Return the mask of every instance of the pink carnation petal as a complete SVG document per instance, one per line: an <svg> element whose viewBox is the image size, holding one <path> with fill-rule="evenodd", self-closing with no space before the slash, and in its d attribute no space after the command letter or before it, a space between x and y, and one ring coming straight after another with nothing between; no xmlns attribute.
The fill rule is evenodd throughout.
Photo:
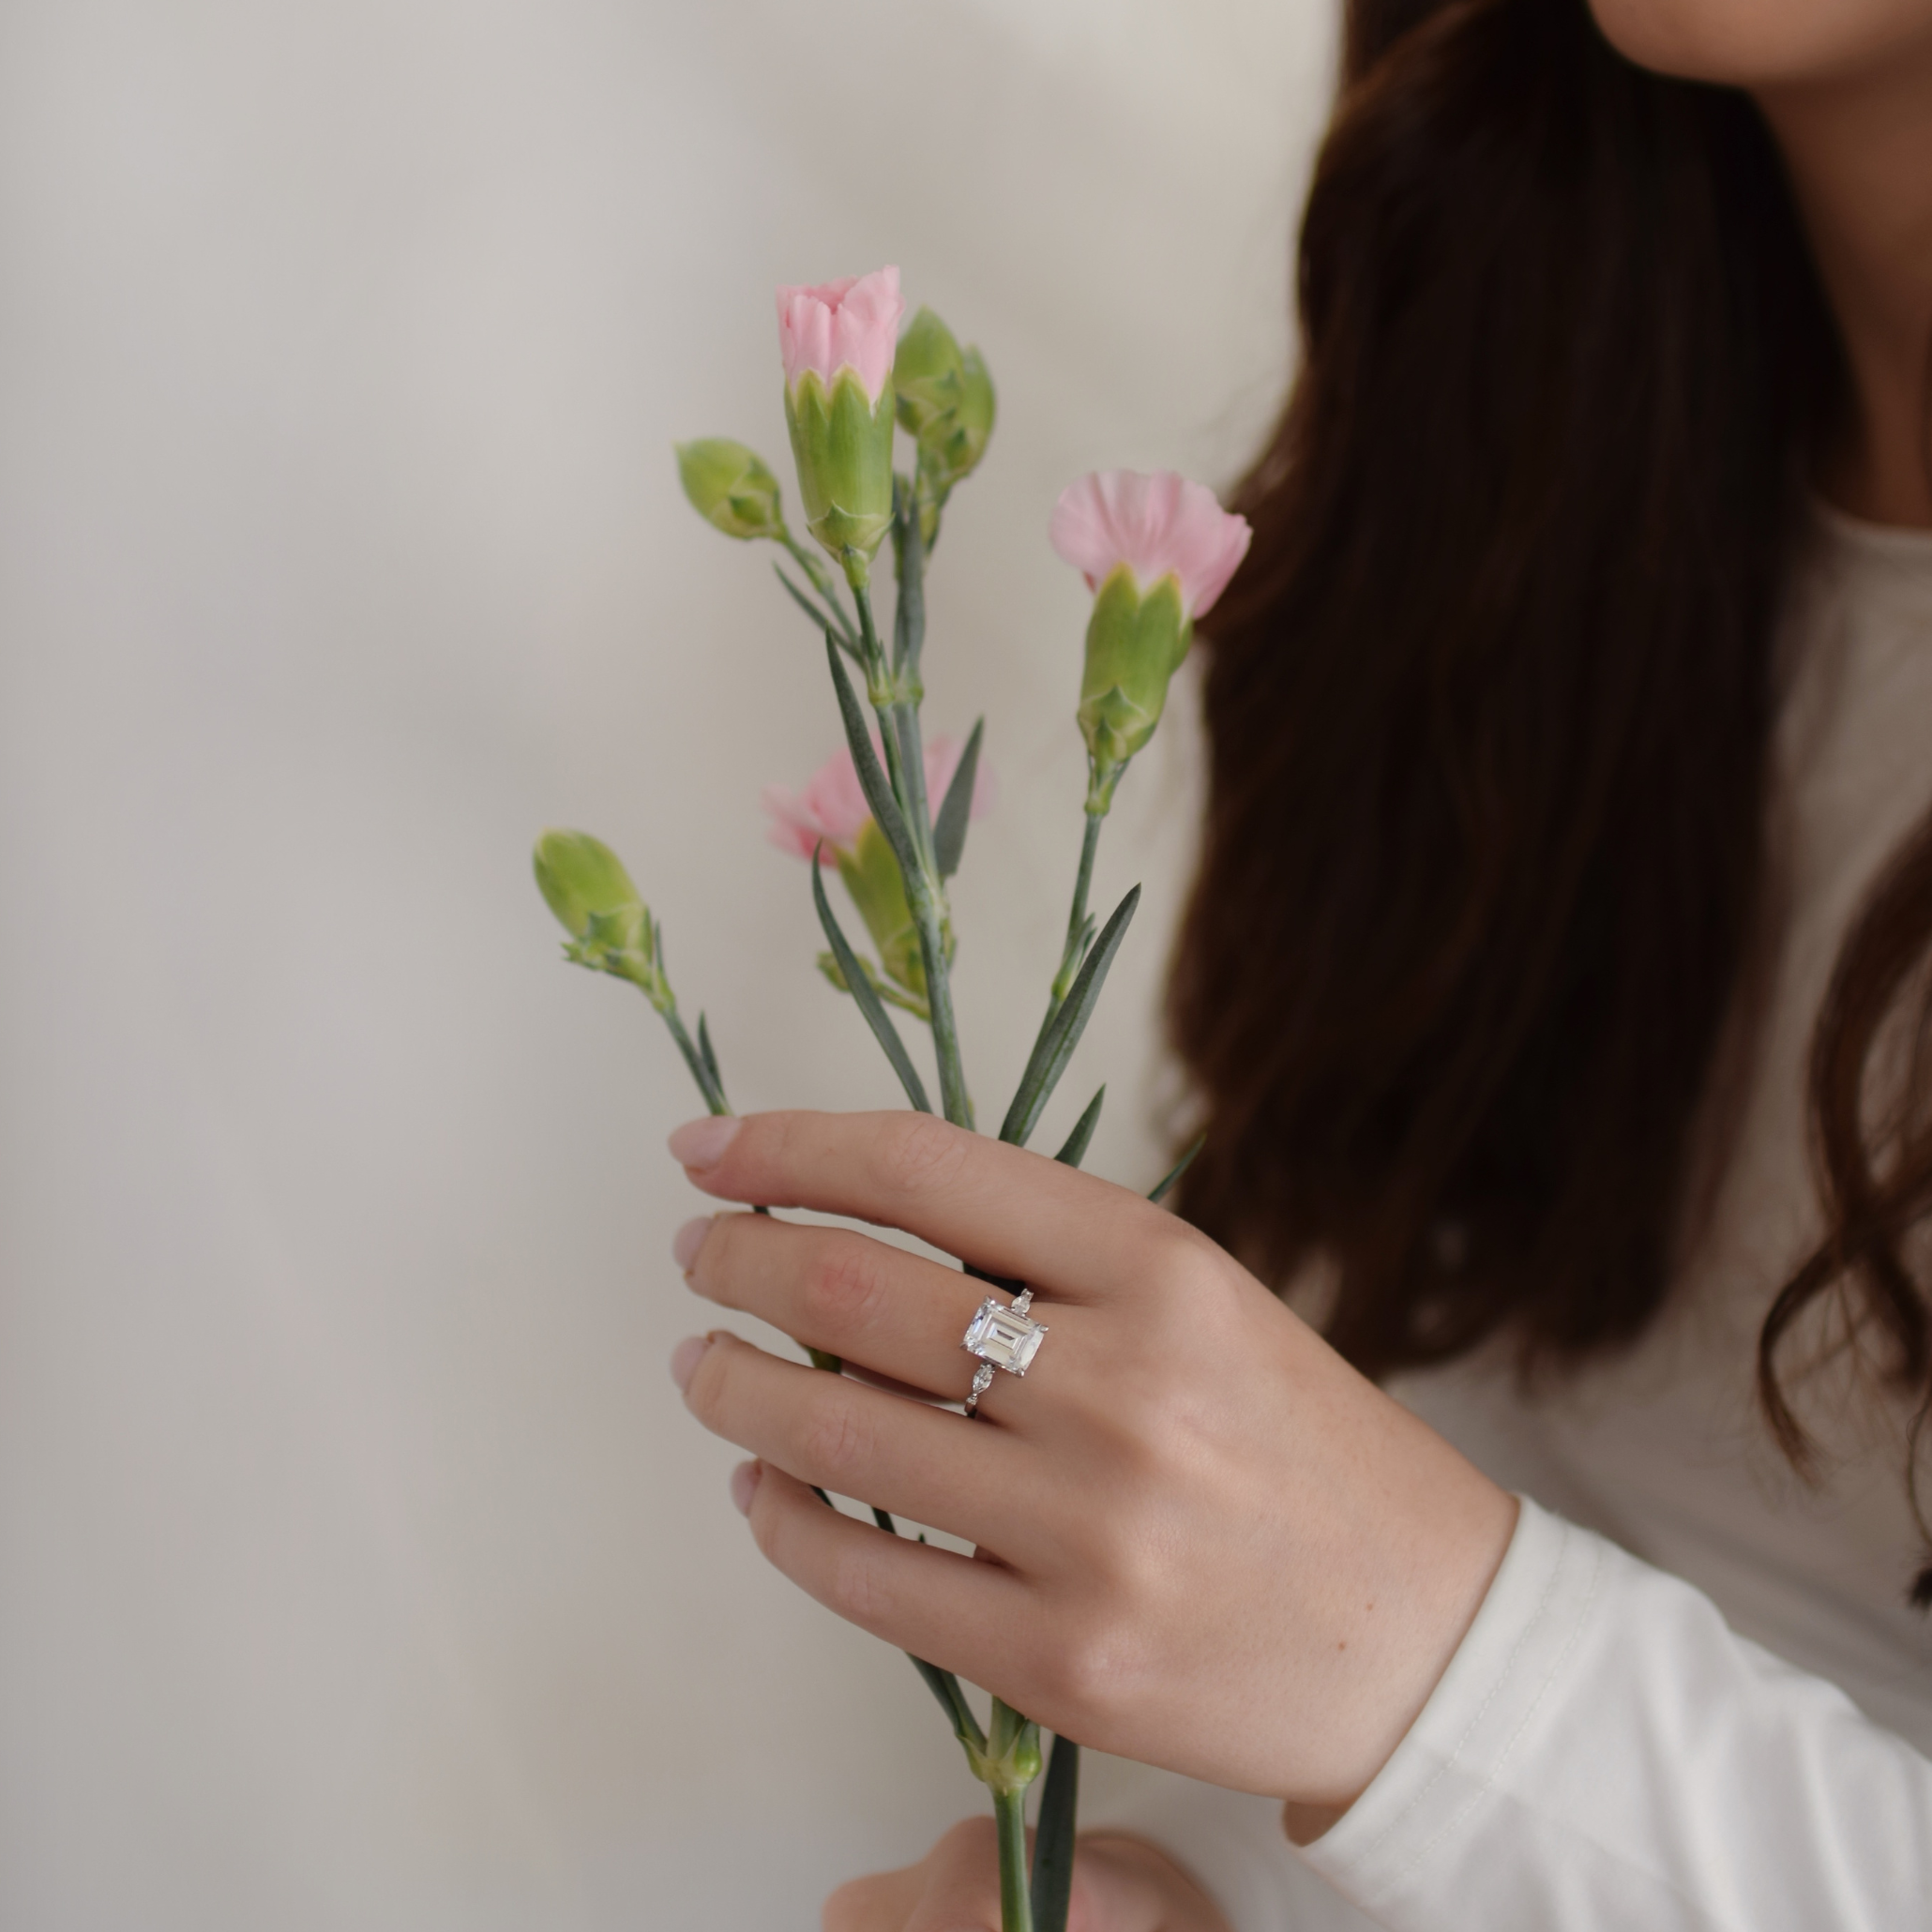
<svg viewBox="0 0 1932 1932"><path fill-rule="evenodd" d="M896 354L898 331L904 309L897 267L889 265L860 278L848 278L814 286L782 286L776 292L781 349L787 385L794 385L805 370L814 370L828 388L841 368L853 368L870 400L876 402L889 376Z"/></svg>
<svg viewBox="0 0 1932 1932"><path fill-rule="evenodd" d="M1184 608L1191 618L1204 613L1221 595L1249 546L1252 533L1245 518L1222 510L1211 491L1171 471L1092 473L1067 487L1057 503L1049 525L1049 537L1060 557L1081 571L1092 590L1124 562L1144 590L1170 573L1180 580Z"/></svg>
<svg viewBox="0 0 1932 1932"><path fill-rule="evenodd" d="M838 851L852 853L872 814L849 749L842 747L831 756L797 792L771 783L761 791L761 804L768 818L767 837L779 848L806 860L823 844L822 863L831 865ZM928 795L936 811L963 752L963 741L949 734L938 734L927 743L926 761ZM990 804L994 789L989 767L982 758L975 774L971 817L979 818ZM875 754L881 750L876 732L872 734Z"/></svg>
<svg viewBox="0 0 1932 1932"><path fill-rule="evenodd" d="M871 814L850 751L842 747L795 792L776 783L762 788L760 801L769 819L768 837L778 847L808 860L821 842L826 847L823 863L832 863L835 851L852 852Z"/></svg>
<svg viewBox="0 0 1932 1932"><path fill-rule="evenodd" d="M775 784L765 786L761 792L761 803L770 821L766 833L771 843L799 858L809 860L818 847L828 840L824 827L795 793ZM832 857L828 849L825 857L827 864Z"/></svg>

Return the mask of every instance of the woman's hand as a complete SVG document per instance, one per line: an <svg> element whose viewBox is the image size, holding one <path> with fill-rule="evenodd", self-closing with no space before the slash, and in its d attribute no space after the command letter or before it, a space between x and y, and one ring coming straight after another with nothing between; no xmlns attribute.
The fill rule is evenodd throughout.
<svg viewBox="0 0 1932 1932"><path fill-rule="evenodd" d="M675 1249L693 1290L900 1387L905 1395L777 1359L724 1333L679 1347L672 1371L700 1421L757 1457L732 1482L762 1553L798 1584L851 1623L969 1680L1080 1743L1321 1811L1346 1805L1373 1777L1419 1712L1477 1609L1514 1526L1515 1502L1350 1366L1227 1254L1173 1216L1097 1178L917 1113L785 1113L695 1121L672 1136L672 1149L698 1187L730 1201L809 1208L904 1230L999 1276L1028 1281L1049 1333L1026 1379L997 1375L974 1422L932 1404L962 1398L974 1366L959 1344L985 1285L855 1231L729 1214L682 1229ZM882 1531L822 1505L808 1485L862 1500L976 1545L973 1560Z"/></svg>
<svg viewBox="0 0 1932 1932"><path fill-rule="evenodd" d="M828 1897L822 1919L826 1932L999 1932L1001 1918L997 1853L991 1819L982 1817L963 1822L946 1834L921 1863L851 1881ZM1226 1921L1190 1879L1155 1848L1132 1838L1094 1834L1079 1839L1066 1932L1227 1932Z"/></svg>

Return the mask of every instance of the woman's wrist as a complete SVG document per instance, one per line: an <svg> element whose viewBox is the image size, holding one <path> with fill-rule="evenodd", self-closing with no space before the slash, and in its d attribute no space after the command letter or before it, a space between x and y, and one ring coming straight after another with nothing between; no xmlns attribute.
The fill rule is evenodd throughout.
<svg viewBox="0 0 1932 1932"><path fill-rule="evenodd" d="M1336 1570L1357 1592L1354 1612L1334 1619L1325 1663L1333 1682L1323 1701L1333 1726L1331 1749L1316 1755L1323 1769L1320 1781L1284 1791L1284 1827L1295 1844L1310 1843L1342 1817L1384 1767L1414 1725L1473 1623L1513 1539L1518 1514L1517 1501L1401 1411L1397 1426L1415 1433L1400 1459L1411 1478L1411 1492L1346 1553L1336 1551Z"/></svg>

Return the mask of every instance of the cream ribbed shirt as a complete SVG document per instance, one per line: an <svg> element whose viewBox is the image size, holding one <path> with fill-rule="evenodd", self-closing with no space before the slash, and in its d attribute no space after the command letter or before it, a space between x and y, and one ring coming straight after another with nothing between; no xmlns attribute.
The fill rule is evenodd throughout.
<svg viewBox="0 0 1932 1932"><path fill-rule="evenodd" d="M1932 1925L1932 1624L1904 1602L1922 1550L1903 1493L1900 1411L1845 1359L1807 1383L1800 1409L1834 1454L1825 1486L1806 1491L1780 1458L1753 1406L1754 1342L1766 1307L1819 1225L1805 1140L1805 1063L1814 1020L1847 925L1884 861L1932 801L1932 534L1882 530L1823 510L1786 617L1771 840L1774 884L1757 1019L1738 1031L1747 1073L1716 1188L1669 1306L1635 1351L1532 1398L1493 1361L1408 1380L1395 1392L1526 1502L1517 1533L1480 1614L1420 1718L1369 1789L1324 1838L1299 1854L1280 1835L1276 1804L1151 1774L1097 1815L1165 1844L1218 1896L1238 1932L1336 1932L1370 1924L1420 1932L1864 1932Z"/></svg>

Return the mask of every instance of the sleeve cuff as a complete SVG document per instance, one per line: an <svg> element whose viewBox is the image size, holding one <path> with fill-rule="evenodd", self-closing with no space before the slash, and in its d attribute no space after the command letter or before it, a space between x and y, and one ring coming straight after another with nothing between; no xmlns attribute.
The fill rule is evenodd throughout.
<svg viewBox="0 0 1932 1932"><path fill-rule="evenodd" d="M1445 1840L1474 1826L1517 1745L1569 1667L1602 1585L1607 1545L1521 1497L1517 1525L1506 1553L1475 1620L1422 1713L1378 1776L1338 1822L1300 1854L1303 1861L1362 1909L1372 1914L1409 1890L1415 1872Z"/></svg>

